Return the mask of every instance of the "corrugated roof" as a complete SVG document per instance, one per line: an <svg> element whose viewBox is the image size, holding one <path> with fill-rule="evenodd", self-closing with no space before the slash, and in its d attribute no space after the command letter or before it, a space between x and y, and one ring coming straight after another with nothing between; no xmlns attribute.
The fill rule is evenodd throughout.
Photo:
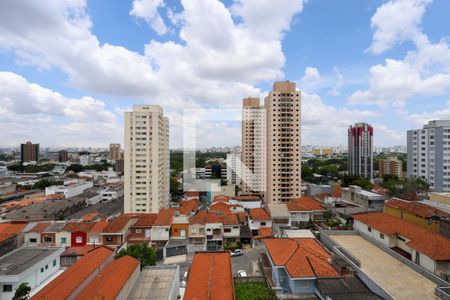
<svg viewBox="0 0 450 300"><path fill-rule="evenodd" d="M420 227L394 217L385 213L371 213L354 215L353 218L387 235L392 235L396 234L401 235L411 240L406 245L436 260L450 260L450 239L447 238L441 235L424 229Z"/></svg>
<svg viewBox="0 0 450 300"><path fill-rule="evenodd" d="M230 253L228 251L224 252L197 252L194 256L188 278L186 290L184 297L187 300L234 300L234 291L233 278Z"/></svg>
<svg viewBox="0 0 450 300"><path fill-rule="evenodd" d="M124 256L113 261L100 271L100 272L75 299L80 300L115 300L123 287L128 281L137 268L139 268L139 261L132 257L128 256Z"/></svg>
<svg viewBox="0 0 450 300"><path fill-rule="evenodd" d="M74 291L88 279L88 277L92 275L94 271L98 269L106 260L112 256L114 252L109 248L101 246L90 252L85 255L60 275L53 280L35 295L30 299L43 299L47 300L66 299L73 294Z"/></svg>

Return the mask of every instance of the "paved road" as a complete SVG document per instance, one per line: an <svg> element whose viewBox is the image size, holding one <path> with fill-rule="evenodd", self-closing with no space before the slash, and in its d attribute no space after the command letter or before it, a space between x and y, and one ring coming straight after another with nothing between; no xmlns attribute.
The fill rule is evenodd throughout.
<svg viewBox="0 0 450 300"><path fill-rule="evenodd" d="M258 263L259 257L259 253L262 251L260 247L254 247L256 248L252 248L244 250L244 256L232 257L233 276L237 276L237 271L240 270L245 270L248 276L259 276L262 274L258 274L257 261Z"/></svg>

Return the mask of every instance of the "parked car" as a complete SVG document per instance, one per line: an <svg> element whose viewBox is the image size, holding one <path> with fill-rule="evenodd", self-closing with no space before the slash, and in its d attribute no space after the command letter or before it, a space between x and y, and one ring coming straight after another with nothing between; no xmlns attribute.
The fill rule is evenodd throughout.
<svg viewBox="0 0 450 300"><path fill-rule="evenodd" d="M241 249L237 249L235 250L231 253L231 257L241 256L244 255L243 251Z"/></svg>
<svg viewBox="0 0 450 300"><path fill-rule="evenodd" d="M244 270L238 270L237 272L237 276L240 277L247 277L246 271Z"/></svg>

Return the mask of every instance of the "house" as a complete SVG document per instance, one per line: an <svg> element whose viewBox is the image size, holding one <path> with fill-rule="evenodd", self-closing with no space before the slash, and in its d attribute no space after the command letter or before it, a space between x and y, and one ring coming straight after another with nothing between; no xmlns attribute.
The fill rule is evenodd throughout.
<svg viewBox="0 0 450 300"><path fill-rule="evenodd" d="M45 229L41 234L41 245L46 246L50 246L65 247L70 245L70 239L66 236L62 234L61 235L61 230L66 224L66 222L62 221L57 221L52 224Z"/></svg>
<svg viewBox="0 0 450 300"><path fill-rule="evenodd" d="M286 203L272 203L270 204L266 204L266 207L267 211L271 217L272 221L272 225L273 229L276 234L281 234L282 230L290 227L291 226L291 222L290 217L291 216L290 212L287 207Z"/></svg>
<svg viewBox="0 0 450 300"><path fill-rule="evenodd" d="M178 299L180 284L180 270L178 265L160 265L158 266L148 266L143 268L130 294L127 299L130 300L154 299L167 300L174 300Z"/></svg>
<svg viewBox="0 0 450 300"><path fill-rule="evenodd" d="M229 203L233 205L239 205L243 207L245 209L259 208L263 207L262 201L260 197L258 196L253 196L249 195L251 196L234 196L230 197Z"/></svg>
<svg viewBox="0 0 450 300"><path fill-rule="evenodd" d="M386 213L376 213L359 214L354 216L354 228L360 233L367 236L404 256L423 268L446 280L450 280L450 239L438 234L392 216Z"/></svg>
<svg viewBox="0 0 450 300"><path fill-rule="evenodd" d="M113 260L114 255L114 251L108 248L109 247L100 246L89 252L48 284L31 298L33 300L42 299L40 300L50 299L54 300L73 299L81 293L84 287L88 285L95 277L107 264Z"/></svg>
<svg viewBox="0 0 450 300"><path fill-rule="evenodd" d="M197 214L189 219L188 236L188 251L192 253L196 251L204 251L206 243L206 218L208 213L205 211L199 211Z"/></svg>
<svg viewBox="0 0 450 300"><path fill-rule="evenodd" d="M209 211L213 212L217 212L220 214L227 214L240 212L244 212L245 210L241 205L237 204L230 204L229 202L220 201L216 202L215 202L210 205Z"/></svg>
<svg viewBox="0 0 450 300"><path fill-rule="evenodd" d="M24 241L24 236L23 232L22 232L27 225L27 223L2 223L0 226L0 256L4 255L9 252L10 252L19 247L21 247Z"/></svg>
<svg viewBox="0 0 450 300"><path fill-rule="evenodd" d="M253 237L252 244L253 247L260 246L262 243L263 239L269 238L273 237L273 233L272 228L268 227L260 227L259 232L259 234Z"/></svg>
<svg viewBox="0 0 450 300"><path fill-rule="evenodd" d="M177 239L186 239L188 236L189 218L185 215L180 215L176 210L176 215L172 220L170 235L170 238Z"/></svg>
<svg viewBox="0 0 450 300"><path fill-rule="evenodd" d="M78 247L85 246L88 242L88 233L95 223L93 222L68 222L60 231L61 236L67 238L71 243L67 246Z"/></svg>
<svg viewBox="0 0 450 300"><path fill-rule="evenodd" d="M101 245L103 241L102 233L105 228L109 225L109 222L101 219L95 222L94 223L94 224L87 233L87 244L90 245Z"/></svg>
<svg viewBox="0 0 450 300"><path fill-rule="evenodd" d="M131 292L140 274L140 264L138 260L129 256L123 256L111 262L104 267L81 292L75 299L78 300L83 300L100 299L105 300L126 299Z"/></svg>
<svg viewBox="0 0 450 300"><path fill-rule="evenodd" d="M36 246L41 245L41 234L53 223L51 222L32 222L26 227L31 227L27 229L24 229L24 245L27 246Z"/></svg>
<svg viewBox="0 0 450 300"><path fill-rule="evenodd" d="M223 222L220 216L213 212L209 212L206 214L205 221L206 243L206 248L208 251L217 250L221 250L223 246Z"/></svg>
<svg viewBox="0 0 450 300"><path fill-rule="evenodd" d="M92 212L84 215L80 218L81 221L86 222L94 222L98 221L101 217L101 215L97 212Z"/></svg>
<svg viewBox="0 0 450 300"><path fill-rule="evenodd" d="M94 249L98 247L99 247L99 245L95 246L96 245L87 245L79 247L81 246L68 247L60 256L60 264L62 268L66 268L70 266L76 262L89 252Z"/></svg>
<svg viewBox="0 0 450 300"><path fill-rule="evenodd" d="M222 215L221 217L223 226L223 242L225 243L229 243L238 242L240 239L240 223L237 214L233 213L229 213L231 214Z"/></svg>
<svg viewBox="0 0 450 300"><path fill-rule="evenodd" d="M130 228L138 219L132 214L123 214L118 217L112 220L103 230L101 234L102 238L102 244L107 246L114 247L114 248L119 247L126 242L129 234Z"/></svg>
<svg viewBox="0 0 450 300"><path fill-rule="evenodd" d="M248 223L253 236L258 235L260 227L272 227L272 221L270 216L265 209L261 208L254 208L249 210Z"/></svg>
<svg viewBox="0 0 450 300"><path fill-rule="evenodd" d="M289 294L314 294L316 290L316 284L318 279L325 278L339 278L340 276L336 269L331 265L331 256L325 248L314 238L301 238L297 239L281 238L263 239L265 254L263 261L267 267L271 270L271 278L273 283L273 287L278 293Z"/></svg>
<svg viewBox="0 0 450 300"><path fill-rule="evenodd" d="M193 215L197 212L198 208L198 200L197 198L193 198L189 200L182 200L180 201L180 205L179 207L175 207L174 210L178 211L180 214L185 215Z"/></svg>
<svg viewBox="0 0 450 300"><path fill-rule="evenodd" d="M26 282L30 287L32 292L45 281L56 273L60 269L59 256L64 250L63 248L23 247L10 252L0 258L0 283L1 287L0 292L0 299L4 299L9 300L13 298L16 288L22 283Z"/></svg>
<svg viewBox="0 0 450 300"><path fill-rule="evenodd" d="M310 221L319 220L323 220L323 214L326 210L319 201L313 199L309 197L300 197L302 198L295 199L290 201L286 204L291 216L291 226L297 227L303 225L304 225Z"/></svg>
<svg viewBox="0 0 450 300"><path fill-rule="evenodd" d="M408 201L396 198L393 198L385 202L384 212L390 215L405 221L416 225L420 227L437 233L441 233L441 219L450 219L450 213L426 204L418 202L412 201Z"/></svg>
<svg viewBox="0 0 450 300"><path fill-rule="evenodd" d="M162 247L169 240L170 236L170 230L173 218L174 213L173 209L161 209L158 214L151 232L151 237L152 243Z"/></svg>
<svg viewBox="0 0 450 300"><path fill-rule="evenodd" d="M355 203L364 207L375 209L380 211L384 208L384 203L387 197L385 195L365 190L358 186L351 185L347 188L342 188L342 198L346 201Z"/></svg>
<svg viewBox="0 0 450 300"><path fill-rule="evenodd" d="M219 251L217 252L199 252L195 253L188 276L186 288L184 296L184 300L207 300L235 300L234 290L234 286L232 270L230 252L228 251Z"/></svg>
<svg viewBox="0 0 450 300"><path fill-rule="evenodd" d="M74 184L66 185L56 185L50 186L45 188L45 194L46 196L54 194L60 194L65 196L65 198L69 198L77 196L81 194L86 190L93 187L93 182L91 181L81 181Z"/></svg>
<svg viewBox="0 0 450 300"><path fill-rule="evenodd" d="M141 242L145 242L147 243L151 241L151 235L153 227L157 217L157 213L140 213L137 220L130 228L130 233L128 237L128 242L129 244Z"/></svg>

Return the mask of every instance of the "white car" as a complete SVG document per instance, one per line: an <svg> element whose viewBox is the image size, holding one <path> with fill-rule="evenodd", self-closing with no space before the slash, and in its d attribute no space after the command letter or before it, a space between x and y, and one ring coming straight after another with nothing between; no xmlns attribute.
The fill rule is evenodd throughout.
<svg viewBox="0 0 450 300"><path fill-rule="evenodd" d="M247 277L246 271L244 270L238 270L237 272L237 276L240 277Z"/></svg>
<svg viewBox="0 0 450 300"><path fill-rule="evenodd" d="M231 253L231 257L241 256L244 255L243 251L241 249L237 249L235 250Z"/></svg>

